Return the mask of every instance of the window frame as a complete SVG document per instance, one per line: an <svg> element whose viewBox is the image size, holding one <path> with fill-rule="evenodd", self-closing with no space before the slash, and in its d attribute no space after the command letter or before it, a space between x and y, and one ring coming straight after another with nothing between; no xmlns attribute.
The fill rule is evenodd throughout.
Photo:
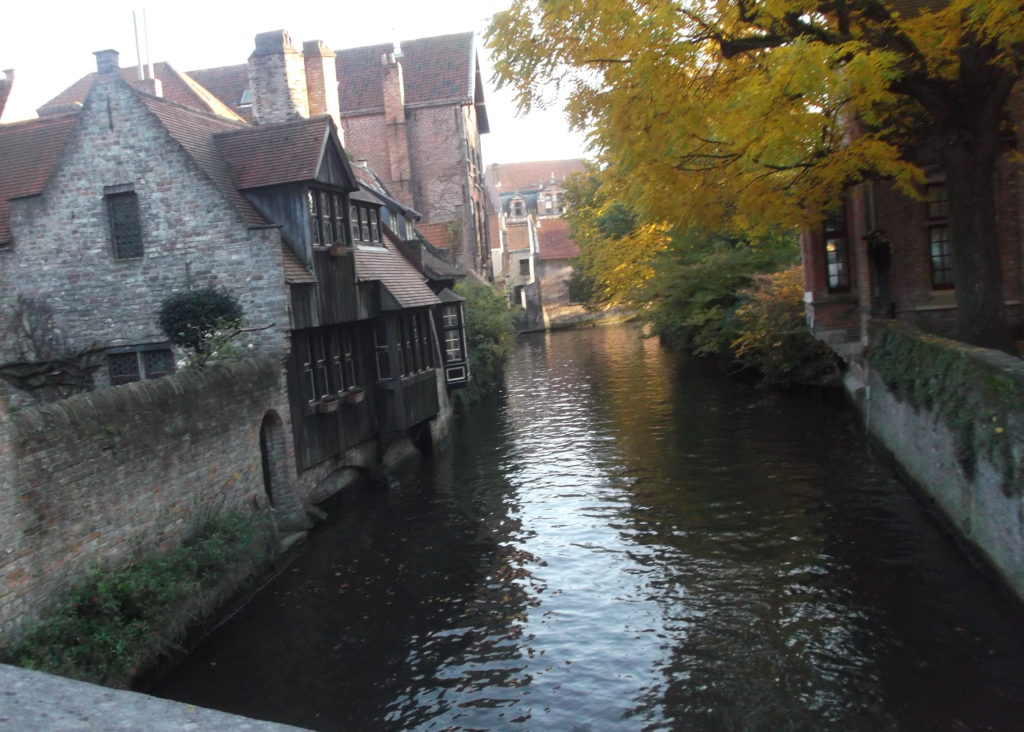
<svg viewBox="0 0 1024 732"><path fill-rule="evenodd" d="M822 246L825 280L826 285L830 293L850 292L852 285L848 231L845 202L826 216L822 224Z"/></svg>
<svg viewBox="0 0 1024 732"><path fill-rule="evenodd" d="M139 199L132 183L105 187L103 193L109 228L111 247L115 260L121 261L139 259L145 257L145 249L142 228L142 220Z"/></svg>
<svg viewBox="0 0 1024 732"><path fill-rule="evenodd" d="M932 290L951 290L955 288L954 277L952 245L949 235L948 190L945 181L937 181L926 184L926 230L927 254L929 261L929 273Z"/></svg>

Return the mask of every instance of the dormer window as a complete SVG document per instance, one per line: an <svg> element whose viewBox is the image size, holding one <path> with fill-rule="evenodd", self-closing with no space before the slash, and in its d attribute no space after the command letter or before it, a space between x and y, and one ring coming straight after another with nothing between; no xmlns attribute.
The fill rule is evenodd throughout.
<svg viewBox="0 0 1024 732"><path fill-rule="evenodd" d="M350 208L350 214L352 234L354 242L378 245L382 242L378 208L353 202Z"/></svg>
<svg viewBox="0 0 1024 732"><path fill-rule="evenodd" d="M511 201L510 211L512 217L521 217L525 216L525 200L518 198Z"/></svg>
<svg viewBox="0 0 1024 732"><path fill-rule="evenodd" d="M240 99L238 105L240 107L252 107L252 93L250 88L246 87L243 91Z"/></svg>
<svg viewBox="0 0 1024 732"><path fill-rule="evenodd" d="M307 191L307 207L310 223L310 235L313 246L345 245L345 204L343 195L337 192L314 188Z"/></svg>

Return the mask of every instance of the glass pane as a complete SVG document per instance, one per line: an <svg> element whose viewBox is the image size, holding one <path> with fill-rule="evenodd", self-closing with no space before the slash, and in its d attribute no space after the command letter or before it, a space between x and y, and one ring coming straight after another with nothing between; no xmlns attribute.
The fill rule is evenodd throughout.
<svg viewBox="0 0 1024 732"><path fill-rule="evenodd" d="M136 258L143 256L140 218L138 200L135 193L121 193L107 196L108 207L115 257L119 259Z"/></svg>
<svg viewBox="0 0 1024 732"><path fill-rule="evenodd" d="M139 380L139 373L138 358L136 353L115 354L108 355L108 366L110 381L111 385L118 385L133 382Z"/></svg>
<svg viewBox="0 0 1024 732"><path fill-rule="evenodd" d="M168 375L174 371L174 362L173 355L170 349L161 349L142 352L144 370L146 378L150 379Z"/></svg>

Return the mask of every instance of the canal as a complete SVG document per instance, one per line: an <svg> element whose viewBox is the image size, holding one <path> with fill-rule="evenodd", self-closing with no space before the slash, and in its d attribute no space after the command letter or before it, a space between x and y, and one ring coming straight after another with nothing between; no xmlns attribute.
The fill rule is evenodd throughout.
<svg viewBox="0 0 1024 732"><path fill-rule="evenodd" d="M311 534L307 548L283 573L150 692L208 707L320 730L1024 730L1024 612L972 565L886 467L871 457L849 411L817 396L773 393L727 379L700 363L674 356L629 326L524 336L508 369L506 389L461 418L447 450L397 475L398 487L349 490L323 505L331 517Z"/></svg>

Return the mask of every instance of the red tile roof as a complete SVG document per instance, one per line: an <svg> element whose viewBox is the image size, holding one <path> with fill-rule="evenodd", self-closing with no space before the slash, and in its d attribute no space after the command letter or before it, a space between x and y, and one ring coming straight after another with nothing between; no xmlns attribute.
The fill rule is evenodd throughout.
<svg viewBox="0 0 1024 732"><path fill-rule="evenodd" d="M569 259L579 255L579 247L571 238L568 223L560 218L544 218L538 224L538 232L539 258L543 260L562 259Z"/></svg>
<svg viewBox="0 0 1024 732"><path fill-rule="evenodd" d="M251 226L263 226L268 224L267 220L257 212L234 184L229 166L217 148L215 136L220 133L235 131L248 127L242 122L234 122L159 98L142 93L137 93L144 104L213 184L233 203L247 224Z"/></svg>
<svg viewBox="0 0 1024 732"><path fill-rule="evenodd" d="M240 120L239 116L216 96L194 80L176 70L169 63L161 62L154 64L154 76L161 81L163 98L191 108L200 110L233 120ZM42 117L46 114L48 109L60 109L73 104L84 102L96 79L97 73L93 72L83 77L42 106L37 110ZM127 82L135 86L139 85L137 67L119 68L119 75Z"/></svg>
<svg viewBox="0 0 1024 732"><path fill-rule="evenodd" d="M426 284L425 277L420 272L389 244L382 246L357 246L354 251L357 281L379 281L403 308L426 306L438 304L439 300Z"/></svg>
<svg viewBox="0 0 1024 732"><path fill-rule="evenodd" d="M469 103L474 101L477 66L473 33L469 32L401 42L403 76L406 105L425 105L451 103ZM339 83L341 111L343 115L383 109L382 74L381 56L392 51L392 43L336 51L336 66Z"/></svg>
<svg viewBox="0 0 1024 732"><path fill-rule="evenodd" d="M448 249L451 245L451 236L452 232L449 222L427 224L423 223L418 224L417 228L422 237L428 241L434 246L441 249Z"/></svg>
<svg viewBox="0 0 1024 732"><path fill-rule="evenodd" d="M244 128L217 135L216 141L218 149L231 168L236 186L242 190L277 184L312 180L316 177L330 130L328 117L315 117L285 123Z"/></svg>
<svg viewBox="0 0 1024 732"><path fill-rule="evenodd" d="M0 180L0 246L11 242L9 200L40 194L43 190L72 130L77 114L64 115L0 126Z"/></svg>
<svg viewBox="0 0 1024 732"><path fill-rule="evenodd" d="M252 105L240 106L243 94L249 87L248 69L247 64L239 64L230 66L212 68L187 72L188 76L192 78L234 111L248 121L252 121Z"/></svg>
<svg viewBox="0 0 1024 732"><path fill-rule="evenodd" d="M568 174L585 171L585 161L581 159L558 160L500 164L492 164L487 171L488 184L499 194L521 191L539 190L549 183L553 177L556 184L561 184Z"/></svg>

